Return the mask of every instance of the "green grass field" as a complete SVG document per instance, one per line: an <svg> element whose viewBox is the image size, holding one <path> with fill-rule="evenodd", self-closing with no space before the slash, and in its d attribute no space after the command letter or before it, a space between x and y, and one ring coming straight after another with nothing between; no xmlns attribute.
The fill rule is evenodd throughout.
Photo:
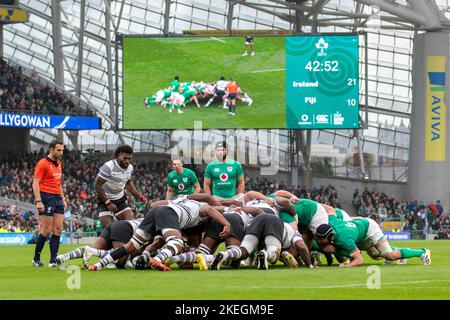
<svg viewBox="0 0 450 320"><path fill-rule="evenodd" d="M0 299L88 299L162 299L166 300L181 299L185 300L192 299L266 299L270 300L287 299L388 299L450 299L450 241L398 241L391 244L415 248L428 247L432 251L432 265L423 267L420 259L409 259L407 265L384 265L382 261L365 260L365 266L349 269L341 269L335 265L330 267L324 266L314 269L288 269L281 265L262 271L247 267L239 270L223 269L219 271L175 270L171 272L124 270L104 270L97 272L80 271L81 279L80 289L69 290L65 285L69 275L66 271L48 268L35 268L30 265L35 246L0 246ZM371 265L380 265L381 277L381 289L368 289L366 283L369 275L367 267ZM42 255L42 261L48 261L49 249L47 244ZM77 247L73 245L61 246L60 253L65 252ZM81 260L74 260L69 264L82 267Z"/></svg>
<svg viewBox="0 0 450 320"><path fill-rule="evenodd" d="M123 129L132 130L194 128L194 121L202 121L203 129L214 128L285 128L285 37L256 37L254 41L256 55L243 57L244 45L244 37L206 38L179 37L177 38L124 38L123 65ZM147 109L144 103L145 97L155 94L158 90L167 88L175 75L179 75L181 81L201 81L208 82L217 81L222 75L228 80L231 76L254 101L252 106L248 108L247 103L237 102L236 116L230 116L227 109L218 108L216 102L208 108L198 108L193 104L189 104L181 115L176 112L170 113L159 105L154 105Z"/></svg>

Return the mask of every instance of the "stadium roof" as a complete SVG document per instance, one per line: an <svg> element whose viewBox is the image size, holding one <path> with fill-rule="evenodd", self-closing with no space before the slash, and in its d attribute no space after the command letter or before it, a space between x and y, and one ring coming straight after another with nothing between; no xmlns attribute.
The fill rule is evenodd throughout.
<svg viewBox="0 0 450 320"><path fill-rule="evenodd" d="M412 94L411 90L412 40L415 32L448 29L450 12L448 0L308 0L147 0L125 1L95 0L58 1L45 0L21 0L19 4L30 12L29 23L4 25L4 56L9 60L38 71L42 77L63 85L64 89L75 94L81 89L81 99L96 109L105 119L114 114L114 71L115 61L114 38L116 33L131 34L149 34L180 33L184 30L199 29L278 29L297 30L301 32L341 32L364 31L368 32L368 61L369 123L362 136L364 151L392 158L408 160L409 132ZM166 132L121 132L122 139L143 151L166 152L170 146L170 135ZM77 143L84 148L109 149L119 142L119 135L113 131L108 121L103 121L107 130L101 130L81 133ZM352 131L314 130L312 139L317 143L331 143L349 153L356 144ZM56 3L60 3L62 65L55 65L52 27L58 18ZM33 130L33 134L40 139L46 140L57 132ZM81 79L77 75L79 56L79 37L84 37L81 64ZM63 82L56 71L59 67L62 71ZM116 54L121 63L121 50ZM80 22L84 18L84 28L80 28ZM362 67L361 79L366 76ZM119 87L119 101L121 101L121 88ZM119 78L122 67L119 62ZM360 89L365 89L363 80Z"/></svg>

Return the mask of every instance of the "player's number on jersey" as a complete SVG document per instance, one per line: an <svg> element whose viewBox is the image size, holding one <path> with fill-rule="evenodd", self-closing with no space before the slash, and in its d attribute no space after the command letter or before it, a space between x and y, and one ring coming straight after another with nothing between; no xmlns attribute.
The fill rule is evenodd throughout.
<svg viewBox="0 0 450 320"><path fill-rule="evenodd" d="M355 224L351 222L347 222L345 225L346 227L355 228L356 228L356 225Z"/></svg>

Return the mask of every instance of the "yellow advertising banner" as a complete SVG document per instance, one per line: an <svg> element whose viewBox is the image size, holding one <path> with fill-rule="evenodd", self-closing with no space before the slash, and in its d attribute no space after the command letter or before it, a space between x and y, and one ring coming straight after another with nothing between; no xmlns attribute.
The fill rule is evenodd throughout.
<svg viewBox="0 0 450 320"><path fill-rule="evenodd" d="M18 8L4 7L0 7L0 22L5 23L27 22L28 20L29 15L27 11L23 9Z"/></svg>
<svg viewBox="0 0 450 320"><path fill-rule="evenodd" d="M250 34L254 36L279 36L283 35L284 36L293 34L293 32L289 30L231 30L233 31L225 30L183 30L183 36L240 36L244 36Z"/></svg>
<svg viewBox="0 0 450 320"><path fill-rule="evenodd" d="M399 221L389 221L387 222L383 222L382 225L384 231L386 231L401 230L402 228L403 222Z"/></svg>
<svg viewBox="0 0 450 320"><path fill-rule="evenodd" d="M426 108L425 139L425 161L445 161L446 157L446 108L444 100L446 92L446 70L447 56L428 56L427 61L426 97Z"/></svg>

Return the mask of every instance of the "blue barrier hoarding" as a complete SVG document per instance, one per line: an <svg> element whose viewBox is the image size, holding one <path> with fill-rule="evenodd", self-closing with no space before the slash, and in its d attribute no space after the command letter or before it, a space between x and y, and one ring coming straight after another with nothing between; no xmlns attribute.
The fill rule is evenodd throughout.
<svg viewBox="0 0 450 320"><path fill-rule="evenodd" d="M385 232L385 234L387 238L388 241L393 240L411 240L411 233L409 232Z"/></svg>
<svg viewBox="0 0 450 320"><path fill-rule="evenodd" d="M90 130L101 129L101 119L97 117L60 116L39 115L25 114L18 114L0 113L0 126L24 128L38 128L74 130Z"/></svg>
<svg viewBox="0 0 450 320"><path fill-rule="evenodd" d="M30 233L0 233L0 245L24 245L28 244L29 240L31 240L33 236L33 233L29 232ZM60 239L60 243L63 244L67 244L67 241L65 232L63 232Z"/></svg>

